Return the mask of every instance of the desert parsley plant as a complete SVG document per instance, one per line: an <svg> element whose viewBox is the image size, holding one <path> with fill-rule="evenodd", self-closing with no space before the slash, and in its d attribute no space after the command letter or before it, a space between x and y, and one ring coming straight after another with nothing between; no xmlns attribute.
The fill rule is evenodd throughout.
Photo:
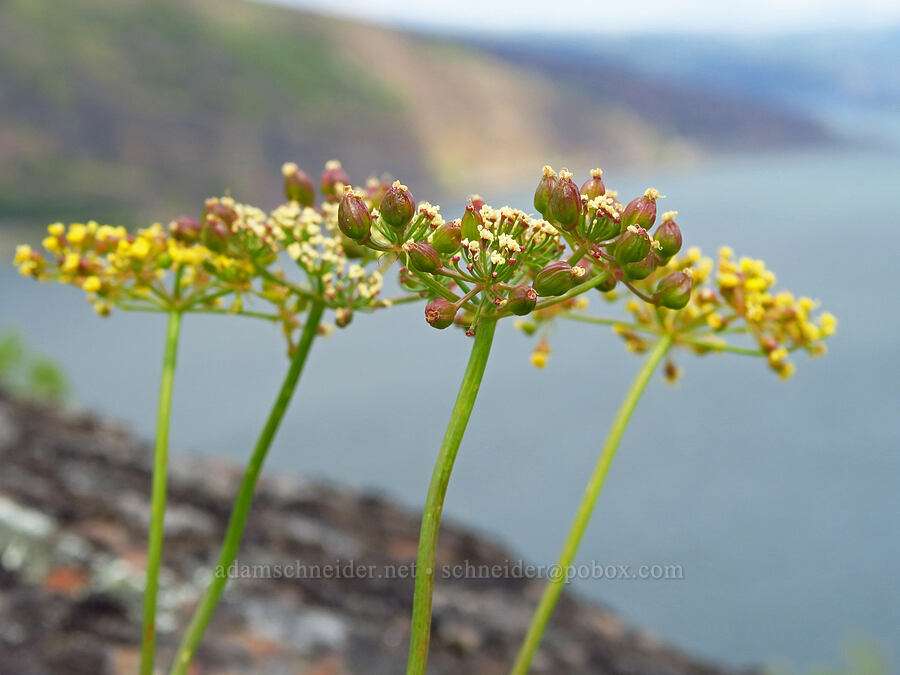
<svg viewBox="0 0 900 675"><path fill-rule="evenodd" d="M242 297L252 292L256 266L270 265L273 258L255 260L243 250L227 249L226 222L233 210L229 199L207 201L202 222L191 218L176 219L167 228L157 223L132 233L120 226L101 225L95 222L49 225L41 253L24 244L17 248L14 261L22 275L42 281L55 281L80 287L98 315L107 316L115 309L165 313L168 318L160 383L152 480L151 517L148 538L142 638L141 672L147 674L153 671L156 636L156 600L162 551L170 413L178 344L182 315L191 312L227 312L253 316L241 308ZM233 300L229 310L222 308L226 296Z"/></svg>
<svg viewBox="0 0 900 675"><path fill-rule="evenodd" d="M315 205L316 191L310 177L291 162L282 166L286 202L268 213L254 207L237 208L230 230L233 245L249 252L254 260L285 260L288 271L255 264L254 269L262 279L263 296L279 309L277 317L289 342L290 364L276 399L251 455L237 494L215 570L227 570L236 559L256 485L269 449L289 404L316 335L329 333L334 327L322 321L326 311L333 312L335 326L342 328L349 326L356 312L368 312L388 307L395 303L416 300L417 296L382 300L383 276L375 253L368 248L360 248L342 234L338 224L338 199L349 180L339 162L327 163L320 180L321 202ZM182 639L171 673L186 674L227 583L227 574L214 573ZM389 188L382 181L370 180L361 202L369 209L379 202ZM291 339L302 314L303 324L298 341Z"/></svg>
<svg viewBox="0 0 900 675"><path fill-rule="evenodd" d="M775 291L776 277L761 260L743 257L736 260L731 247L720 248L717 264L693 247L679 257L682 239L674 211L662 214L648 259L625 266L610 278L608 285L597 287L610 303L620 299L615 287L625 285L633 294L624 304L631 321L599 317L583 313L586 303L562 305L535 314L518 324L528 335L540 332L541 338L532 356L532 364L545 368L550 351L546 327L559 318L613 327L631 352L649 354L617 412L557 562L559 574L549 579L511 673L515 675L527 673L563 587L628 422L649 381L661 362L676 348L699 355L729 353L761 358L780 378L787 378L795 371L789 355L802 351L814 357L825 353L824 340L835 332L836 318L828 312L814 314L819 304L808 297L796 297L788 291ZM623 208L619 203L609 204L621 220L632 220L641 228L651 229L656 219L655 192L649 191ZM670 359L663 370L667 379L675 382L681 371ZM618 257L617 249L601 251L602 259Z"/></svg>
<svg viewBox="0 0 900 675"><path fill-rule="evenodd" d="M513 671L526 673L551 615L626 425L653 372L675 346L699 354L726 352L760 356L783 378L793 371L788 355L801 349L814 355L824 352L823 340L835 330L834 316L814 313L815 302L773 290L775 278L760 260L735 259L730 249L721 249L714 281L713 262L692 248L682 255L682 235L673 212L663 214L655 231L657 191L652 188L623 206L596 169L579 188L570 173L545 167L533 199L539 217L508 207L497 209L472 196L460 219L445 221L438 206L417 202L404 184L373 180L356 190L338 162L328 162L320 179L321 202L316 206L316 189L310 177L290 162L283 167L286 202L268 212L227 197L207 199L200 219L178 218L165 228L158 224L135 232L94 223L50 226L44 254L19 246L15 260L23 275L81 286L99 314L106 316L114 309L165 313L169 316L160 389L142 645L142 674L153 672L156 594L162 544L169 414L181 315L192 311L257 317L279 324L288 342L289 368L250 458L237 495L215 569L227 570L236 557L258 477L315 339L333 328L323 317L331 310L336 327L347 327L356 314L424 298L426 322L439 330L458 325L472 341L472 349L429 484L418 547L408 673L423 674L427 668L437 541L443 504L453 467L486 367L498 321L511 315L527 334L541 334L531 362L544 368L549 356L548 327L558 318L613 326L631 351L650 353L618 412L560 557L560 576L549 581ZM214 574L190 622L170 672L186 674L227 582L226 574ZM629 320L597 317L584 313L591 288L613 302L624 292ZM384 271L396 261L404 297L381 300ZM665 375L675 380L679 369L669 361ZM751 344L726 342L743 334Z"/></svg>
<svg viewBox="0 0 900 675"><path fill-rule="evenodd" d="M402 286L426 297L425 320L439 330L458 324L473 341L471 354L439 453L426 499L420 533L408 673L424 673L427 667L436 551L442 508L452 469L485 370L498 320L511 316L552 314L593 288L609 290L621 280L634 295L657 308L682 309L689 301L693 281L683 270L667 268L666 263L681 247L681 235L672 224L652 237L647 231L658 193L652 189L624 209L604 187L599 170L595 170L579 190L568 171L557 174L546 166L534 199L540 218L510 207L494 208L473 196L461 218L446 222L437 208L427 203L418 205L406 187L396 182L384 196L379 212L371 213L363 203L363 196L348 188L339 209L339 225L346 236L406 265L400 271ZM655 271L660 280L649 296L631 282L649 277Z"/></svg>
<svg viewBox="0 0 900 675"><path fill-rule="evenodd" d="M50 225L40 253L26 245L18 246L14 261L22 275L42 281L55 281L80 287L98 314L107 317L114 309L161 313L168 315L157 417L142 636L141 673L153 673L156 637L156 600L163 541L169 423L181 317L187 313L209 313L254 317L280 324L287 340L291 364L247 467L234 506L219 561L226 569L236 556L259 471L294 391L315 336L330 333L331 325L322 321L326 310L333 310L336 326L348 326L355 312L388 307L392 301L380 299L382 276L371 251L355 247L337 228L337 198L348 178L338 162L330 162L323 173L320 187L325 199L317 208L314 204L316 190L308 176L291 163L283 167L286 202L269 213L226 196L206 200L200 218L180 217L165 227L158 223L134 232L94 222ZM185 673L225 585L225 580L213 578L193 619L172 671ZM367 187L370 201L379 200L388 186L376 180ZM303 276L298 282L277 265L287 259ZM248 308L262 303L263 311Z"/></svg>

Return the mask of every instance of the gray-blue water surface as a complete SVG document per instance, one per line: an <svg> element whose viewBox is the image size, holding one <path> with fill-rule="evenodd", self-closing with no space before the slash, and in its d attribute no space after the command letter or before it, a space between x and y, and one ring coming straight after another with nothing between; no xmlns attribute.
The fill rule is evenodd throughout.
<svg viewBox="0 0 900 675"><path fill-rule="evenodd" d="M739 253L766 259L784 287L819 298L841 321L826 359L798 358L796 377L781 383L759 360L729 355L676 358L686 373L675 388L655 378L633 418L581 549L579 563L682 565L683 581L578 580L573 586L666 639L695 652L736 664L783 660L801 667L832 661L843 639L858 632L875 639L896 658L900 651L900 479L900 410L896 265L900 257L896 202L900 180L898 156L825 151L802 155L733 158L693 167L612 174L607 181L627 197L653 185L669 196L661 205L677 211L687 241L711 252L727 242ZM446 516L499 537L531 563L553 563L613 413L639 364L605 328L569 323L554 330L552 361L544 372L527 365L533 342L504 324L500 330L475 412L461 450L446 503ZM429 329L417 304L357 318L351 329L318 342L269 460L268 469L316 475L388 493L413 507L420 506L470 344L459 332ZM97 320L75 289L39 286L18 276L8 265L0 269L0 328L19 328L32 346L61 360L71 377L79 404L130 423L147 438L152 434L164 320L157 316L117 314L108 321ZM283 344L273 327L250 320L189 316L184 324L171 437L176 451L246 456L270 404L284 368ZM527 190L514 203L531 203ZM598 296L592 311L606 309Z"/></svg>

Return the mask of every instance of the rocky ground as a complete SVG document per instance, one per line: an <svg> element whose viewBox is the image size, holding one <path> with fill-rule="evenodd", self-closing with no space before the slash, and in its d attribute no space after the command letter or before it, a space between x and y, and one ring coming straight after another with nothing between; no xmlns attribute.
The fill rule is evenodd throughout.
<svg viewBox="0 0 900 675"><path fill-rule="evenodd" d="M137 672L144 539L149 513L150 456L148 446L122 429L91 416L62 413L0 396L0 672L27 675L54 673L95 675ZM235 575L198 656L196 673L401 674L405 665L413 582L407 576L415 559L418 517L383 498L293 477L269 476L259 487ZM159 625L161 663L169 664L178 634L209 575L240 475L238 468L222 461L172 459ZM484 579L439 579L436 585L431 670L435 674L500 674L508 669L542 585L540 581L496 576ZM716 674L729 672L665 646L601 608L564 595L536 661L534 672L661 675ZM516 556L482 537L448 525L442 532L438 559L441 565L505 565Z"/></svg>

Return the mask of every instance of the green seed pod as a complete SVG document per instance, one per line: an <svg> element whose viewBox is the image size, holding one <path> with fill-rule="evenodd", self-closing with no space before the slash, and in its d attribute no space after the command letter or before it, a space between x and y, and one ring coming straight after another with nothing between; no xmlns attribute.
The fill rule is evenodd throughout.
<svg viewBox="0 0 900 675"><path fill-rule="evenodd" d="M463 309L460 309L456 315L453 323L459 327L465 328L471 326L475 319L474 313Z"/></svg>
<svg viewBox="0 0 900 675"><path fill-rule="evenodd" d="M403 230L411 221L415 213L416 204L412 194L407 188L398 181L395 181L385 195L380 204L380 211L382 219L394 230Z"/></svg>
<svg viewBox="0 0 900 675"><path fill-rule="evenodd" d="M509 293L506 308L515 315L522 316L529 314L535 307L538 295L534 288L521 285L512 289Z"/></svg>
<svg viewBox="0 0 900 675"><path fill-rule="evenodd" d="M533 283L533 287L537 294L544 297L562 295L569 291L574 285L576 280L574 269L568 262L559 260L550 263L537 273Z"/></svg>
<svg viewBox="0 0 900 675"><path fill-rule="evenodd" d="M651 228L655 221L657 212L656 201L660 196L657 190L650 188L643 195L632 200L625 208L622 215L622 225L625 229L630 225L637 225L646 229Z"/></svg>
<svg viewBox="0 0 900 675"><path fill-rule="evenodd" d="M543 171L543 175L535 191L533 203L535 208L545 220L549 215L549 202L550 196L557 182L557 178L555 173L550 166L544 166Z"/></svg>
<svg viewBox="0 0 900 675"><path fill-rule="evenodd" d="M555 186L551 192L548 205L550 222L564 230L572 230L579 222L582 211L581 195L569 172L562 170Z"/></svg>
<svg viewBox="0 0 900 675"><path fill-rule="evenodd" d="M349 177L342 167L341 163L336 160L331 160L326 163L325 168L321 176L320 185L322 194L330 201L335 201L340 197L343 187L349 184Z"/></svg>
<svg viewBox="0 0 900 675"><path fill-rule="evenodd" d="M425 314L426 322L433 327L439 329L444 329L452 325L456 316L457 309L456 305L444 298L437 298L428 304L425 308Z"/></svg>
<svg viewBox="0 0 900 675"><path fill-rule="evenodd" d="M690 300L693 284L692 278L688 274L679 271L671 274L662 279L658 284L655 292L653 298L656 303L664 307L675 310L679 310L685 307Z"/></svg>
<svg viewBox="0 0 900 675"><path fill-rule="evenodd" d="M211 215L207 219L202 229L201 238L202 242L207 248L216 253L220 253L224 251L228 240L231 236L231 232L230 228L227 224Z"/></svg>
<svg viewBox="0 0 900 675"><path fill-rule="evenodd" d="M661 261L652 250L643 260L632 263L627 263L622 266L622 270L627 277L632 280L642 280L649 276L657 267Z"/></svg>
<svg viewBox="0 0 900 675"><path fill-rule="evenodd" d="M345 255L349 259L359 259L364 257L370 249L364 245L347 237L347 236L342 233L340 238L341 246Z"/></svg>
<svg viewBox="0 0 900 675"><path fill-rule="evenodd" d="M483 226L483 218L479 210L470 202L466 207L465 212L461 220L460 228L461 234L461 238L471 241L480 241L480 230Z"/></svg>
<svg viewBox="0 0 900 675"><path fill-rule="evenodd" d="M608 270L597 266L597 270L596 277L603 277L603 280L595 287L599 292L604 293L612 291L617 286L617 280L614 274Z"/></svg>
<svg viewBox="0 0 900 675"><path fill-rule="evenodd" d="M430 245L424 242L413 242L406 246L409 258L409 268L418 271L430 274L437 272L442 267L440 256L436 250Z"/></svg>
<svg viewBox="0 0 900 675"><path fill-rule="evenodd" d="M583 183L580 192L590 200L605 194L606 190L601 177L602 175L602 170L598 168L591 171L591 178Z"/></svg>
<svg viewBox="0 0 900 675"><path fill-rule="evenodd" d="M431 238L431 244L435 250L442 254L453 254L460 248L462 236L461 231L461 225L459 220L455 220L445 223L436 229Z"/></svg>
<svg viewBox="0 0 900 675"><path fill-rule="evenodd" d="M674 210L662 214L662 223L657 229L654 235L654 239L659 245L659 254L662 258L667 259L679 252L683 244L682 234L674 219L677 214Z"/></svg>
<svg viewBox="0 0 900 675"><path fill-rule="evenodd" d="M345 191L338 208L338 226L342 233L350 239L357 241L363 241L369 236L373 218L367 206L361 196L348 187Z"/></svg>
<svg viewBox="0 0 900 675"><path fill-rule="evenodd" d="M651 245L650 238L646 230L639 226L629 225L626 229L616 244L615 251L615 256L617 261L620 266L641 261L648 255L651 249Z"/></svg>
<svg viewBox="0 0 900 675"><path fill-rule="evenodd" d="M282 167L282 171L284 178L284 190L286 198L290 201L294 201L305 207L311 206L314 202L315 198L315 187L310 177L304 172L293 162L287 162Z"/></svg>

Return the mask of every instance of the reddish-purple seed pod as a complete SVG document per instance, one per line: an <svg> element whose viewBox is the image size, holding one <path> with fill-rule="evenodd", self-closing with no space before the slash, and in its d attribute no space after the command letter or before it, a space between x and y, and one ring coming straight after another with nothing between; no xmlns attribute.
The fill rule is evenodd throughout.
<svg viewBox="0 0 900 675"><path fill-rule="evenodd" d="M444 329L453 324L457 311L456 305L444 298L437 298L428 304L425 308L425 314L426 322L433 327L439 329Z"/></svg>

